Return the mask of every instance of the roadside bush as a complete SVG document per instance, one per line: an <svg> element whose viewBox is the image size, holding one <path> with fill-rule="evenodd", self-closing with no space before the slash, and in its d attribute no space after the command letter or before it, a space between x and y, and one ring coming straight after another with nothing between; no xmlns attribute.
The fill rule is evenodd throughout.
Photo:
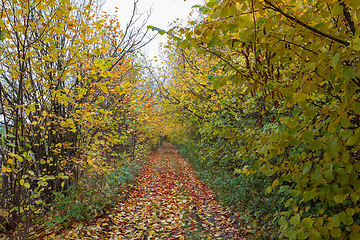
<svg viewBox="0 0 360 240"><path fill-rule="evenodd" d="M74 222L88 222L98 216L100 216L108 210L119 200L126 199L128 191L134 177L140 171L140 165L135 162L129 162L113 170L106 174L93 174L91 178L84 176L78 185L71 186L66 190L61 193L55 193L55 202L45 221L45 225L46 229L59 228L68 228Z"/></svg>
<svg viewBox="0 0 360 240"><path fill-rule="evenodd" d="M253 226L253 235L261 238L272 236L276 238L278 236L274 231L279 228L276 220L280 219L279 211L284 210L284 204L290 195L283 189L279 189L278 192L274 191L269 194L266 193L266 189L271 185L273 180L265 176L260 172L248 176L242 173L237 173L227 170L228 165L224 163L220 164L227 167L219 168L220 157L216 159L212 154L216 149L207 148L198 146L194 143L188 142L189 143L177 145L179 149L179 153L190 162L200 178L210 187L212 188L223 205L228 206L239 212L243 219L248 224ZM223 154L230 154L229 150ZM207 154L206 151L212 152Z"/></svg>

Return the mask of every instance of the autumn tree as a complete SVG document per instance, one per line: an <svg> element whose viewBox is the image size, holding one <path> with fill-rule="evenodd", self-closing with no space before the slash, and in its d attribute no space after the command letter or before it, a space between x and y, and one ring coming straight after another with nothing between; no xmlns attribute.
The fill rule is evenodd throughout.
<svg viewBox="0 0 360 240"><path fill-rule="evenodd" d="M91 165L96 172L109 171L110 164L97 154L106 146L111 150L115 144L123 144L127 139L123 132L127 124L115 115L120 113L126 104L133 104L128 100L135 91L128 92L134 82L133 76L126 73L135 65L133 56L145 44L152 39L143 27L148 16L139 27L134 26L135 22L141 20L135 0L132 17L127 25L123 28L114 16L102 12L97 1L82 1L78 2L37 0L17 1L3 0L1 4L1 36L0 47L2 52L0 76L0 110L2 124L1 151L2 178L1 183L1 219L7 229L15 229L22 220L25 238L30 219L41 211L41 207L53 201L53 191L61 191L71 184L76 184L86 165Z"/></svg>
<svg viewBox="0 0 360 240"><path fill-rule="evenodd" d="M304 1L259 1L209 0L202 6L197 6L202 15L199 20L190 22L188 27L173 28L167 32L181 48L196 49L198 54L205 54L219 61L213 69L216 74L207 75L215 90L232 84L241 87L244 101L239 102L240 108L250 114L240 115L238 121L245 123L241 129L235 127L234 134L228 138L243 142L236 155L243 167L238 169L238 173L247 175L261 172L273 181L267 192L277 191L291 196L284 204L288 209L279 220L280 228L280 236L295 239L346 238L359 239L358 213L359 181L359 94L358 57L359 46L358 16L359 6L358 1L318 1L311 3ZM216 123L201 125L205 135L219 134L213 127Z"/></svg>

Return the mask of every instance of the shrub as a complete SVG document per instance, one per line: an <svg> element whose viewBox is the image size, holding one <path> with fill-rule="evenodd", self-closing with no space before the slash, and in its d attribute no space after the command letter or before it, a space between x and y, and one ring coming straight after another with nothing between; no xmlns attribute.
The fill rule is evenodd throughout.
<svg viewBox="0 0 360 240"><path fill-rule="evenodd" d="M91 178L84 176L78 185L71 186L66 190L61 193L55 193L55 202L45 222L47 229L58 226L66 228L70 226L73 222L90 221L96 217L102 215L120 199L126 197L126 193L135 175L139 172L140 166L134 162L130 162L113 170L106 174L93 174Z"/></svg>
<svg viewBox="0 0 360 240"><path fill-rule="evenodd" d="M216 148L216 144L207 148L203 146L199 147L195 144L190 142L186 144L178 145L179 153L188 160L198 174L199 178L203 180L208 186L212 188L223 205L228 206L237 211L243 216L243 220L249 224L253 224L253 234L264 238L268 235L278 236L273 232L279 228L276 220L281 217L278 212L284 210L283 204L289 198L289 194L282 189L277 192L274 191L266 195L266 189L271 185L273 180L265 176L261 172L251 175L246 175L242 173L236 173L232 170L228 169L231 164L226 164L227 159L214 155ZM231 149L224 150L223 154L227 155L231 155ZM225 167L219 167L220 164Z"/></svg>

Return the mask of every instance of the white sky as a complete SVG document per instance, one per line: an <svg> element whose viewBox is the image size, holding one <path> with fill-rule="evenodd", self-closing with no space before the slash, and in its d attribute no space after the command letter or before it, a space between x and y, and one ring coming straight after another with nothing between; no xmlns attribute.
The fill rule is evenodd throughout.
<svg viewBox="0 0 360 240"><path fill-rule="evenodd" d="M165 30L169 30L169 23L171 23L178 18L183 20L185 22L191 11L191 7L202 2L202 0L139 0L138 5L140 12L144 12L152 8L152 13L149 20L148 24ZM105 0L107 1L104 6L104 10L109 12L109 13L115 10L115 7L118 7L118 15L120 22L125 25L129 20L133 9L134 0ZM158 47L160 43L166 41L166 36L164 35L158 37L145 48L145 51L148 55L148 57L153 58L154 55L159 56L159 51Z"/></svg>

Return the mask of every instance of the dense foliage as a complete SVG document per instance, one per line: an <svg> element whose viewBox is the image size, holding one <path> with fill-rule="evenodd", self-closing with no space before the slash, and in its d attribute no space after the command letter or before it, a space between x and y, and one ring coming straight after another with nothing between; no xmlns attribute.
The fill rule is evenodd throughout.
<svg viewBox="0 0 360 240"><path fill-rule="evenodd" d="M166 32L153 26L135 28L137 0L130 23L123 28L115 17L102 12L98 1L38 0L1 0L0 15L0 114L1 130L0 161L1 169L0 192L0 227L2 231L19 230L18 237L26 238L31 220L55 201L55 209L64 214L52 222L67 225L70 221L85 220L102 211L102 207L107 202L112 202L126 180L125 159L134 161L138 152L156 144L159 135L188 148L193 146L190 158L201 174L216 189L223 202L243 210L254 225L254 230L264 230L274 238L305 239L360 239L360 210L358 202L360 197L360 89L359 52L360 48L359 1L353 0L294 1L288 0L209 0L194 7L200 14L198 18L188 22L187 26L177 25L167 31L170 40L164 49L166 67L161 78L149 71L145 77L139 50L148 41L148 29L158 30L161 35ZM155 85L160 88L162 104L157 106L160 94L154 90ZM263 228L265 222L269 222L268 229Z"/></svg>
<svg viewBox="0 0 360 240"><path fill-rule="evenodd" d="M292 239L320 239L325 238L360 239L360 222L358 201L360 192L359 166L360 134L360 82L359 67L360 33L358 16L360 8L359 1L351 0L338 1L220 0L210 0L201 6L196 6L201 14L198 20L189 21L188 26L176 26L168 31L169 45L165 50L168 56L168 68L164 76L163 92L167 99L166 107L172 115L163 121L178 122L166 131L169 138L176 140L191 139L199 147L201 161L213 165L215 169L224 168L228 171L234 171L234 178L249 178L254 174L265 183L257 186L260 192L279 195L274 204L283 202L281 211L274 211L270 217L278 219L280 236Z"/></svg>
<svg viewBox="0 0 360 240"><path fill-rule="evenodd" d="M105 179L108 173L121 164L122 159L135 159L137 151L145 141L155 143L156 135L149 119L154 119L153 94L147 83L140 80L141 74L139 49L151 39L142 25L134 27L134 21L141 18L136 11L136 0L132 20L125 27L121 26L115 17L102 12L97 1L37 0L2 0L0 6L1 55L0 66L0 111L1 133L0 160L1 169L0 192L0 231L6 231L16 229L20 230L19 237L25 238L29 228L30 220L45 209L49 209L48 204L59 198L68 187L77 188L78 181L84 178Z"/></svg>

